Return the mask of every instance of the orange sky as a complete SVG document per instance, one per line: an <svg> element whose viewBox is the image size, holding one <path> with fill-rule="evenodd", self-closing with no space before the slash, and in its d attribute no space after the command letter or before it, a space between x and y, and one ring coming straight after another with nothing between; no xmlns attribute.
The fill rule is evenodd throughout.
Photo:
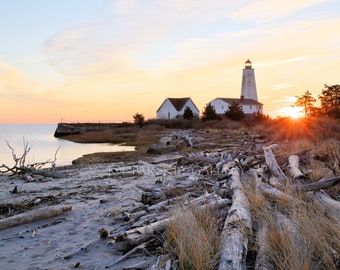
<svg viewBox="0 0 340 270"><path fill-rule="evenodd" d="M55 123L60 121L83 122L110 122L133 121L132 115L137 112L142 113L148 118L155 118L156 111L166 97L191 97L201 111L207 103L217 97L240 97L243 64L248 58L252 61L255 72L259 101L264 104L264 112L272 117L289 115L295 95L303 95L308 89L316 98L325 84L339 84L340 38L338 31L340 27L340 6L337 1L309 0L289 1L251 0L241 1L184 1L104 0L100 1L82 0L21 1L15 0L3 2L0 12L0 24L2 36L0 47L0 123Z"/></svg>

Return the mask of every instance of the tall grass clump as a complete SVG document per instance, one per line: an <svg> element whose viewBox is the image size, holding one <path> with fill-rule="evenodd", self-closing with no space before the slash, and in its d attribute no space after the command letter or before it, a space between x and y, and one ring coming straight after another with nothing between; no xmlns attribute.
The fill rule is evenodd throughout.
<svg viewBox="0 0 340 270"><path fill-rule="evenodd" d="M340 216L337 210L332 211L324 206L316 199L309 194L291 192L291 195L298 199L301 203L278 201L274 202L268 201L254 185L248 185L245 190L248 198L255 224L254 228L259 231L260 227L267 227L266 236L261 244L259 239L254 239L253 244L256 250L260 243L264 248L264 252L269 261L268 269L287 270L308 270L313 269L317 270L321 269L334 270L339 269L340 265Z"/></svg>
<svg viewBox="0 0 340 270"><path fill-rule="evenodd" d="M180 269L206 270L211 269L215 269L218 262L219 251L220 247L220 229L223 223L217 210L210 208L202 209L196 206L190 206L189 209L184 209L180 207L173 211L172 216L176 217L171 222L166 232L168 249L173 254L178 257Z"/></svg>
<svg viewBox="0 0 340 270"><path fill-rule="evenodd" d="M284 215L287 218L285 223L275 223L271 225L268 236L268 256L275 269L316 269L335 270L340 268L339 260L340 248L340 219L339 215L330 215L326 214L325 209L317 200L312 199L304 204L291 206Z"/></svg>

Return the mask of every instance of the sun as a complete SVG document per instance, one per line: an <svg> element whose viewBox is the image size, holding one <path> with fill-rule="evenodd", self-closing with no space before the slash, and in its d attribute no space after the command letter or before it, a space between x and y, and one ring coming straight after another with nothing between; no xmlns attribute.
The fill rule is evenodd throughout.
<svg viewBox="0 0 340 270"><path fill-rule="evenodd" d="M286 109L287 115L288 116L294 119L297 119L303 117L303 113L301 112L301 108L295 107L290 107Z"/></svg>

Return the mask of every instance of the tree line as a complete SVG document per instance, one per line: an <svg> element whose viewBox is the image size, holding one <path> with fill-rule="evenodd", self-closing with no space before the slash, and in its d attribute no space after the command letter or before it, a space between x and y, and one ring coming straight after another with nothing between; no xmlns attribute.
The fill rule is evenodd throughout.
<svg viewBox="0 0 340 270"><path fill-rule="evenodd" d="M301 96L295 96L296 100L292 106L293 107L302 107L302 111L303 111L306 118L311 117L327 116L339 119L340 117L340 85L337 84L333 85L329 85L325 84L320 95L319 93L318 97L320 101L320 107L315 107L316 100L308 90ZM224 115L228 118L232 120L242 120L245 116L240 103L235 101L230 105ZM214 107L209 103L205 107L200 118L203 121L216 120L220 120L221 116L217 114ZM195 118L193 112L190 107L186 107L184 111L183 115L178 115L177 119L178 118L182 118L188 120ZM133 117L135 123L141 126L143 125L145 119L143 114L136 113ZM254 117L266 118L262 115L254 115Z"/></svg>
<svg viewBox="0 0 340 270"><path fill-rule="evenodd" d="M302 107L305 117L309 117L328 116L334 118L340 118L340 85L336 84L337 85L329 85L325 84L322 90L321 94L318 95L318 99L320 100L320 107L317 107L313 104L317 101L308 90L301 96L296 96L297 99L291 107Z"/></svg>

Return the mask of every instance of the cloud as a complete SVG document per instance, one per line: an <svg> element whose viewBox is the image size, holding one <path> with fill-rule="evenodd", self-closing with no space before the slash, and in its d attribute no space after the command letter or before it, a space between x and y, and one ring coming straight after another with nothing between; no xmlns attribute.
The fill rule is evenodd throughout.
<svg viewBox="0 0 340 270"><path fill-rule="evenodd" d="M278 84L277 84L272 87L273 90L280 90L290 88L292 88L298 85L298 83L290 82L286 82Z"/></svg>
<svg viewBox="0 0 340 270"><path fill-rule="evenodd" d="M18 92L20 92L31 91L37 87L38 87L38 83L35 82L29 79L30 78L19 69L1 62L0 63L0 83L2 91L2 95L8 94L12 94Z"/></svg>
<svg viewBox="0 0 340 270"><path fill-rule="evenodd" d="M240 22L251 22L257 24L269 23L275 21L283 19L293 15L303 10L325 2L327 1L322 0L305 0L293 1L279 0L275 1L269 0L260 0L256 1L248 1L249 4L244 4L238 9L232 12L230 17L234 20Z"/></svg>

